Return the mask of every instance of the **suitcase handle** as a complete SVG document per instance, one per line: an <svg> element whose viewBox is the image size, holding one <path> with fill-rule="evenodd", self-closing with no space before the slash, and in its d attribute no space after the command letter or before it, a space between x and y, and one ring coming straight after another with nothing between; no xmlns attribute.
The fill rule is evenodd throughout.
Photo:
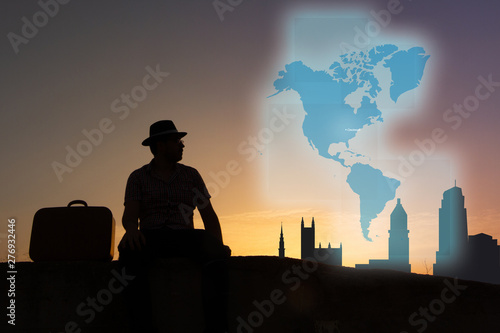
<svg viewBox="0 0 500 333"><path fill-rule="evenodd" d="M85 206L86 207L88 207L87 203L83 200L74 200L70 202L69 202L67 206L68 207L69 207L75 204L81 204Z"/></svg>

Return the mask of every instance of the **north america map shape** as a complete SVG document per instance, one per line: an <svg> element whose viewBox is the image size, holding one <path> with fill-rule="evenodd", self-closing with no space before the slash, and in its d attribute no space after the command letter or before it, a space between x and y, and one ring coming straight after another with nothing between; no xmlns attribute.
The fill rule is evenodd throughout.
<svg viewBox="0 0 500 333"><path fill-rule="evenodd" d="M333 160L346 168L350 169L346 180L352 191L358 195L360 200L360 221L362 233L365 239L370 241L369 232L370 223L383 211L387 202L395 198L396 191L400 184L399 180L385 176L383 172L365 163L356 162L350 164L340 155L361 156L349 149L349 141L365 128L379 122L383 122L382 112L377 105L376 100L382 90L374 68L380 65L390 70L391 80L389 95L395 104L401 95L419 86L429 57L422 47L414 47L407 50L399 50L396 45L386 44L373 47L366 51L355 51L344 54L326 70L316 71L307 66L301 60L285 65L285 70L278 73L279 78L273 83L277 92L269 97L291 90L298 93L306 114L302 126L303 132L312 148L322 157ZM360 106L355 108L346 102L346 97L361 89L362 93ZM331 147L336 147L333 152Z"/></svg>

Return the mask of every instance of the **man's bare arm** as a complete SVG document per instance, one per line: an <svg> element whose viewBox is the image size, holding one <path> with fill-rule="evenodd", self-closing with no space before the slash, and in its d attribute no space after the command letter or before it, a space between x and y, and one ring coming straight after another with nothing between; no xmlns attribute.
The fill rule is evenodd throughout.
<svg viewBox="0 0 500 333"><path fill-rule="evenodd" d="M129 201L125 203L125 207L123 216L122 220L122 224L126 232L121 241L118 248L129 248L132 250L140 250L145 243L145 239L142 233L139 231L138 226L140 207L140 201Z"/></svg>
<svg viewBox="0 0 500 333"><path fill-rule="evenodd" d="M224 244L223 241L220 223L216 213L212 205L208 198L203 207L204 208L198 207L204 224L205 230L214 236ZM224 245L224 249L227 256L231 256L231 250L228 246Z"/></svg>
<svg viewBox="0 0 500 333"><path fill-rule="evenodd" d="M218 217L209 199L208 198L203 207L198 207L201 216L204 224L205 230L214 236L218 239L223 243L222 233Z"/></svg>

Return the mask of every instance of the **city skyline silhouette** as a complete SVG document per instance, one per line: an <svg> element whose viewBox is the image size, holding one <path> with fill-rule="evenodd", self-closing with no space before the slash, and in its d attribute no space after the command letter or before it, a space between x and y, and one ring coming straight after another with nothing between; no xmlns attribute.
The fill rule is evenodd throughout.
<svg viewBox="0 0 500 333"><path fill-rule="evenodd" d="M439 211L439 249L436 253L436 262L433 266L433 275L455 277L490 283L500 283L500 247L498 240L487 234L468 235L467 216L467 211L465 207L465 198L461 188L457 186L455 180L455 186L444 192ZM390 224L388 246L388 259L370 259L368 264L356 264L355 267L359 269L388 269L411 273L410 254L410 240L408 226L408 217L399 197L390 217ZM315 259L320 251L328 255L329 260L322 262L327 264L342 266L342 242L339 249L332 249L330 243L326 249L319 244L319 248L315 248L315 221L312 217L311 227L305 227L303 217L301 221L301 259ZM283 224L281 230L279 244L279 257L284 259L285 255Z"/></svg>

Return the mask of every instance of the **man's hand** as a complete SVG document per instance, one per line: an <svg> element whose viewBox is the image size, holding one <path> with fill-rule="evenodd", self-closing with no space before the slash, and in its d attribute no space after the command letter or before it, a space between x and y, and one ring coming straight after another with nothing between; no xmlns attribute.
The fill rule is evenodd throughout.
<svg viewBox="0 0 500 333"><path fill-rule="evenodd" d="M140 208L140 201L127 201L125 204L125 208L122 220L122 223L126 231L123 237L118 246L118 250L129 249L133 251L137 250L140 251L145 243L145 239L143 234L138 230L138 223Z"/></svg>
<svg viewBox="0 0 500 333"><path fill-rule="evenodd" d="M229 246L225 245L224 244L224 249L228 258L229 257L231 256L231 250Z"/></svg>
<svg viewBox="0 0 500 333"><path fill-rule="evenodd" d="M139 251L142 249L146 242L144 235L137 229L131 229L133 230L126 231L118 246L118 250L120 251L124 249L129 249L133 251Z"/></svg>

